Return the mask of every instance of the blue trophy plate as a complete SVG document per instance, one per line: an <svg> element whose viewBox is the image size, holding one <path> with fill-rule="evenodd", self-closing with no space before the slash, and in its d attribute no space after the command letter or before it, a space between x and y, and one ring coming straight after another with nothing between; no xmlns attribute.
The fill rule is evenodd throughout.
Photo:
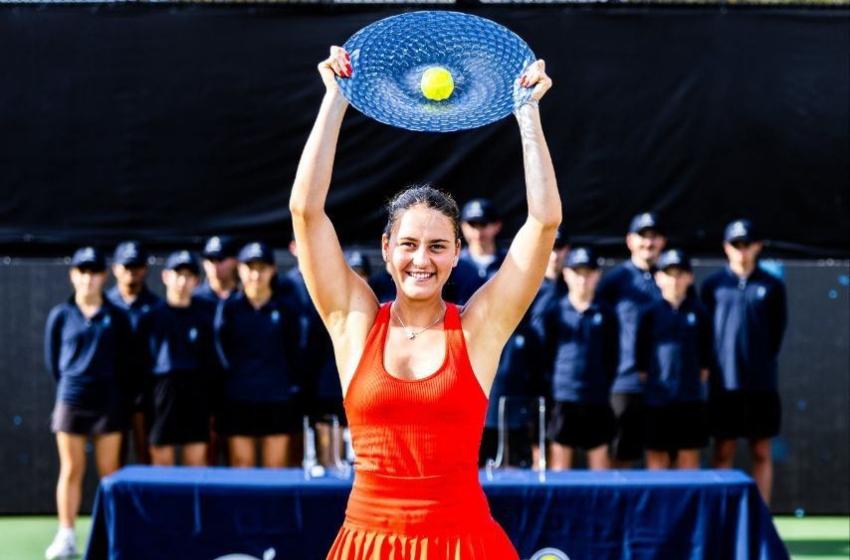
<svg viewBox="0 0 850 560"><path fill-rule="evenodd" d="M343 46L350 55L353 72L351 78L336 78L342 93L353 106L366 115L386 124L410 130L446 132L480 127L498 120L510 114L531 95L531 89L518 86L518 79L527 66L535 60L535 55L522 39L506 28L487 19L468 14L446 11L418 11L382 19L358 31ZM448 99L436 101L426 98L420 87L422 75L427 69L437 66L450 71L455 87Z"/></svg>

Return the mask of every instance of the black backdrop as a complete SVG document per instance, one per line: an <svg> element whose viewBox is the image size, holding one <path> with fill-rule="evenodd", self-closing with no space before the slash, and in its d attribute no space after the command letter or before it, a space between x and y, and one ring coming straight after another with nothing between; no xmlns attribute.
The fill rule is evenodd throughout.
<svg viewBox="0 0 850 560"><path fill-rule="evenodd" d="M329 6L113 5L0 5L0 242L7 252L45 252L92 240L107 243L132 235L164 245L194 242L202 235L224 232L283 240L289 236L287 198L295 167L322 93L315 63L360 27L399 10ZM547 63L556 85L541 106L559 177L569 230L583 240L619 245L630 214L652 208L666 217L675 240L703 252L716 249L723 223L739 215L752 215L780 249L817 256L850 253L850 143L848 105L850 98L850 12L844 9L597 7L499 7L473 10L513 28ZM507 211L508 234L524 216L519 138L511 118L477 131L441 135L405 132L373 122L351 109L344 126L329 208L345 243L375 243L383 222L381 204L398 186L429 180L452 191L461 201L475 195L489 194Z"/></svg>

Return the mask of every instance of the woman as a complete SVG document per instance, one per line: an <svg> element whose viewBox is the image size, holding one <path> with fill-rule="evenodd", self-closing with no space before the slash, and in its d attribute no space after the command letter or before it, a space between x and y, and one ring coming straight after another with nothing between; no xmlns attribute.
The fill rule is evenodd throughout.
<svg viewBox="0 0 850 560"><path fill-rule="evenodd" d="M86 441L92 438L97 469L101 477L111 474L120 467L121 434L128 426L129 388L131 329L124 313L108 302L102 291L107 277L105 257L95 248L85 247L76 251L71 261L70 278L75 293L70 300L53 308L48 317L45 334L45 357L48 370L57 381L56 403L52 415L52 430L55 434L60 462L60 472L56 490L59 530L45 554L47 559L72 557L77 554L74 527L81 500L82 486L86 465Z"/></svg>
<svg viewBox="0 0 850 560"><path fill-rule="evenodd" d="M205 303L191 297L199 282L200 266L192 254L185 250L171 253L161 274L167 297L151 311L142 327L147 339L152 408L150 436L150 449L153 465L172 466L177 463L177 445L181 448L181 464L187 466L205 466L207 462L207 446L210 420L209 385L216 374L212 358L212 330Z"/></svg>
<svg viewBox="0 0 850 560"><path fill-rule="evenodd" d="M311 298L332 339L356 456L356 474L345 521L327 558L332 559L514 559L519 557L505 534L492 518L478 479L477 457L490 389L503 347L533 299L542 280L561 215L561 206L551 159L543 135L537 103L551 85L541 60L531 65L519 83L532 88L532 101L516 110L524 152L529 214L498 273L474 294L462 310L442 300L442 290L460 255L458 208L451 198L428 186L406 189L391 202L389 220L382 239L382 254L396 286L396 300L381 306L366 282L348 267L334 229L324 209L340 126L348 104L336 86L335 76L350 77L352 70L347 52L332 46L330 57L317 66L327 90L304 150L292 190L290 204L301 267Z"/></svg>
<svg viewBox="0 0 850 560"><path fill-rule="evenodd" d="M255 450L258 443L262 452L261 464L265 467L278 468L292 464L291 436L301 429L301 408L298 401L300 388L295 368L301 330L298 308L288 292L276 289L276 268L272 249L263 243L253 242L240 249L238 268L242 289L234 296L219 303L214 326L216 347L225 370L224 391L218 427L227 438L231 467L253 467L257 464Z"/></svg>

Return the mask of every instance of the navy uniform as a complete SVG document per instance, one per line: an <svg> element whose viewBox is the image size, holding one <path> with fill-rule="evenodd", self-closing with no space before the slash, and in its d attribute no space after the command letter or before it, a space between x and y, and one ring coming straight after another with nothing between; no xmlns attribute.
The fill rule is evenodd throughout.
<svg viewBox="0 0 850 560"><path fill-rule="evenodd" d="M123 299L117 286L113 286L106 294L111 303L125 312L135 333L142 318L161 302L161 299L150 290L147 285L143 285L140 292L132 302L128 303ZM119 244L116 248L112 262L129 268L134 267L147 267L148 255L140 243L133 241L129 241Z"/></svg>
<svg viewBox="0 0 850 560"><path fill-rule="evenodd" d="M551 382L550 392L554 405L547 425L547 439L565 446L588 450L610 443L616 431L616 421L609 399L610 389L617 371L619 332L616 313L605 304L595 301L584 311L576 310L565 289L535 320L535 328L542 340ZM577 246L568 255L564 266L573 268L584 267L598 269L598 261L591 249Z"/></svg>
<svg viewBox="0 0 850 560"><path fill-rule="evenodd" d="M702 285L702 299L713 324L714 346L714 361L711 379L709 408L712 433L717 439L732 439L736 438L761 439L773 437L779 433L781 425L781 407L778 391L778 356L787 322L786 293L783 282L757 266L747 278L740 278L728 266L708 277ZM727 243L758 241L751 222L741 219L729 225L724 236Z"/></svg>
<svg viewBox="0 0 850 560"><path fill-rule="evenodd" d="M149 371L151 376L152 410L150 433L150 444L157 446L176 445L205 442L209 439L210 404L209 391L211 377L215 375L216 365L214 358L212 328L206 304L194 298L188 307L175 307L162 300L143 320L143 327L147 340ZM165 267L169 270L189 269L194 275L200 275L200 267L193 255L187 251L178 251L168 256Z"/></svg>
<svg viewBox="0 0 850 560"><path fill-rule="evenodd" d="M45 330L45 359L48 370L57 382L56 401L51 423L53 431L84 435L103 434L123 431L128 425L128 390L132 383L132 370L128 349L131 343L131 330L126 315L104 298L101 307L94 316L86 318L72 299L53 308L48 317ZM71 267L103 272L106 268L104 256L93 247L84 247L75 253L71 262Z"/></svg>
<svg viewBox="0 0 850 560"><path fill-rule="evenodd" d="M254 309L243 290L218 305L214 328L216 349L225 368L224 399L218 427L221 433L229 435L258 437L279 434L290 434L298 432L301 426L300 394L301 382L297 367L301 328L298 305L289 289L273 289L272 297L259 309ZM254 242L246 245L239 253L239 262L246 263L257 261L274 265L274 254L266 244Z"/></svg>
<svg viewBox="0 0 850 560"><path fill-rule="evenodd" d="M676 309L665 298L652 303L642 315L638 327L635 361L637 370L647 374L644 391L646 409L645 428L645 446L649 450L674 452L681 449L700 449L708 444L707 412L705 403L707 395L702 378L702 371L709 369L711 358L711 324L696 295L691 290ZM675 268L691 273L690 259L681 250L668 250L660 256L658 264L660 270Z"/></svg>
<svg viewBox="0 0 850 560"><path fill-rule="evenodd" d="M628 461L640 459L643 453L643 390L635 363L635 345L638 321L643 310L660 299L661 295L653 276L654 270L641 270L629 259L608 271L601 279L597 291L597 299L616 311L620 331L618 372L613 385L611 398L618 424L618 430L614 443L613 455L617 460ZM657 217L650 212L635 216L630 225L629 233L640 233L648 230L661 231Z"/></svg>
<svg viewBox="0 0 850 560"><path fill-rule="evenodd" d="M162 300L149 289L144 283L141 290L133 301L128 303L123 298L117 285L107 291L106 296L110 303L124 312L131 326L133 338L132 347L133 363L137 365L137 370L134 374L134 378L142 383L145 379L144 363L145 349L144 335L139 328L143 320ZM113 257L113 264L123 265L128 268L139 267L147 267L148 254L140 243L135 241L121 242L116 248ZM135 388L133 399L134 409L138 412L145 412L148 408L148 387L141 385Z"/></svg>

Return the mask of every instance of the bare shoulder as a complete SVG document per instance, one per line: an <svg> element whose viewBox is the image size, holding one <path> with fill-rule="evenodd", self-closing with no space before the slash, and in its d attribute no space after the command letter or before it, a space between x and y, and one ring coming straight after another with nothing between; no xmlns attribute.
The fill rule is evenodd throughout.
<svg viewBox="0 0 850 560"><path fill-rule="evenodd" d="M369 291L354 299L351 303L351 308L344 314L336 313L329 317L327 322L334 349L335 358L344 394L346 394L348 385L362 357L368 335L376 319L380 306L376 297Z"/></svg>

